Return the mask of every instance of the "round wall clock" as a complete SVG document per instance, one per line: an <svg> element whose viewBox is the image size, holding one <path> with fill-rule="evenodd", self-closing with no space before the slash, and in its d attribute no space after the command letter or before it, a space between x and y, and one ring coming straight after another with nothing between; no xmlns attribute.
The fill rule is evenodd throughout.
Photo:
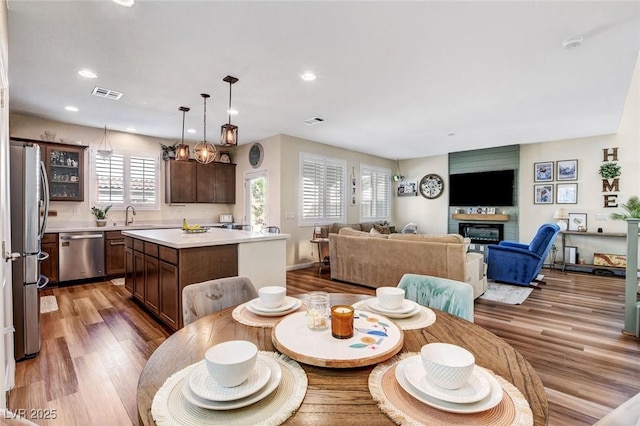
<svg viewBox="0 0 640 426"><path fill-rule="evenodd" d="M254 143L251 147L249 151L249 162L252 167L256 168L260 166L263 160L264 152L262 145L259 143Z"/></svg>
<svg viewBox="0 0 640 426"><path fill-rule="evenodd" d="M444 188L444 184L443 180L439 175L435 174L426 174L421 180L419 184L419 190L422 196L428 199L434 199L439 197L443 192Z"/></svg>

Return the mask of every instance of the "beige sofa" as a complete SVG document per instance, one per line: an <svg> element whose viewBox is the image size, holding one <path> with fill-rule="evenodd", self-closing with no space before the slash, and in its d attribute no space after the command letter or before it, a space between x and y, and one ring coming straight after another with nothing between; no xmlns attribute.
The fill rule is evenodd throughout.
<svg viewBox="0 0 640 426"><path fill-rule="evenodd" d="M464 238L457 234L436 235L420 234L383 234L359 231L349 228L342 228L338 234L329 233L329 247L332 279L359 284L375 288L383 286L396 286L405 273L411 273L441 277L469 283L474 288L474 298L479 297L487 289L486 266L482 253L468 253Z"/></svg>

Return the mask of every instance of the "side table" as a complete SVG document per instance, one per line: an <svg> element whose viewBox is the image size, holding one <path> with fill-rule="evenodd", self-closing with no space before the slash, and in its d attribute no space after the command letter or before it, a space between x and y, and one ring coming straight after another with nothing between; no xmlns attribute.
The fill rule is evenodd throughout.
<svg viewBox="0 0 640 426"><path fill-rule="evenodd" d="M318 238L310 240L310 242L317 245L318 258L319 264L319 275L321 275L323 266L330 266L330 261L326 261L326 263L323 259L322 252L322 245L324 244L328 244L330 239L326 238Z"/></svg>

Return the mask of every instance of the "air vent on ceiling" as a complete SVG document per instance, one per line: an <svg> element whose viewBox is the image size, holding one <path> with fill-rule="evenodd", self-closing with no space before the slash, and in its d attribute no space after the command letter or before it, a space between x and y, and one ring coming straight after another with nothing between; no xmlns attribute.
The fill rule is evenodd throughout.
<svg viewBox="0 0 640 426"><path fill-rule="evenodd" d="M100 97L117 100L121 98L123 95L123 93L117 91L99 87L95 87L92 92L93 95Z"/></svg>
<svg viewBox="0 0 640 426"><path fill-rule="evenodd" d="M322 122L326 120L323 119L318 117L313 117L315 118L312 118L304 120L305 124L310 125L314 125Z"/></svg>

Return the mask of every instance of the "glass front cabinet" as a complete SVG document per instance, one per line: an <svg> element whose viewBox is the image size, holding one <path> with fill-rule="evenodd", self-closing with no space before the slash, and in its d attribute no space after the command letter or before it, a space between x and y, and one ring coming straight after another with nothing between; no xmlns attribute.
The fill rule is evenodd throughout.
<svg viewBox="0 0 640 426"><path fill-rule="evenodd" d="M84 201L84 163L86 146L75 146L51 144L41 144L42 154L50 185L50 201Z"/></svg>

